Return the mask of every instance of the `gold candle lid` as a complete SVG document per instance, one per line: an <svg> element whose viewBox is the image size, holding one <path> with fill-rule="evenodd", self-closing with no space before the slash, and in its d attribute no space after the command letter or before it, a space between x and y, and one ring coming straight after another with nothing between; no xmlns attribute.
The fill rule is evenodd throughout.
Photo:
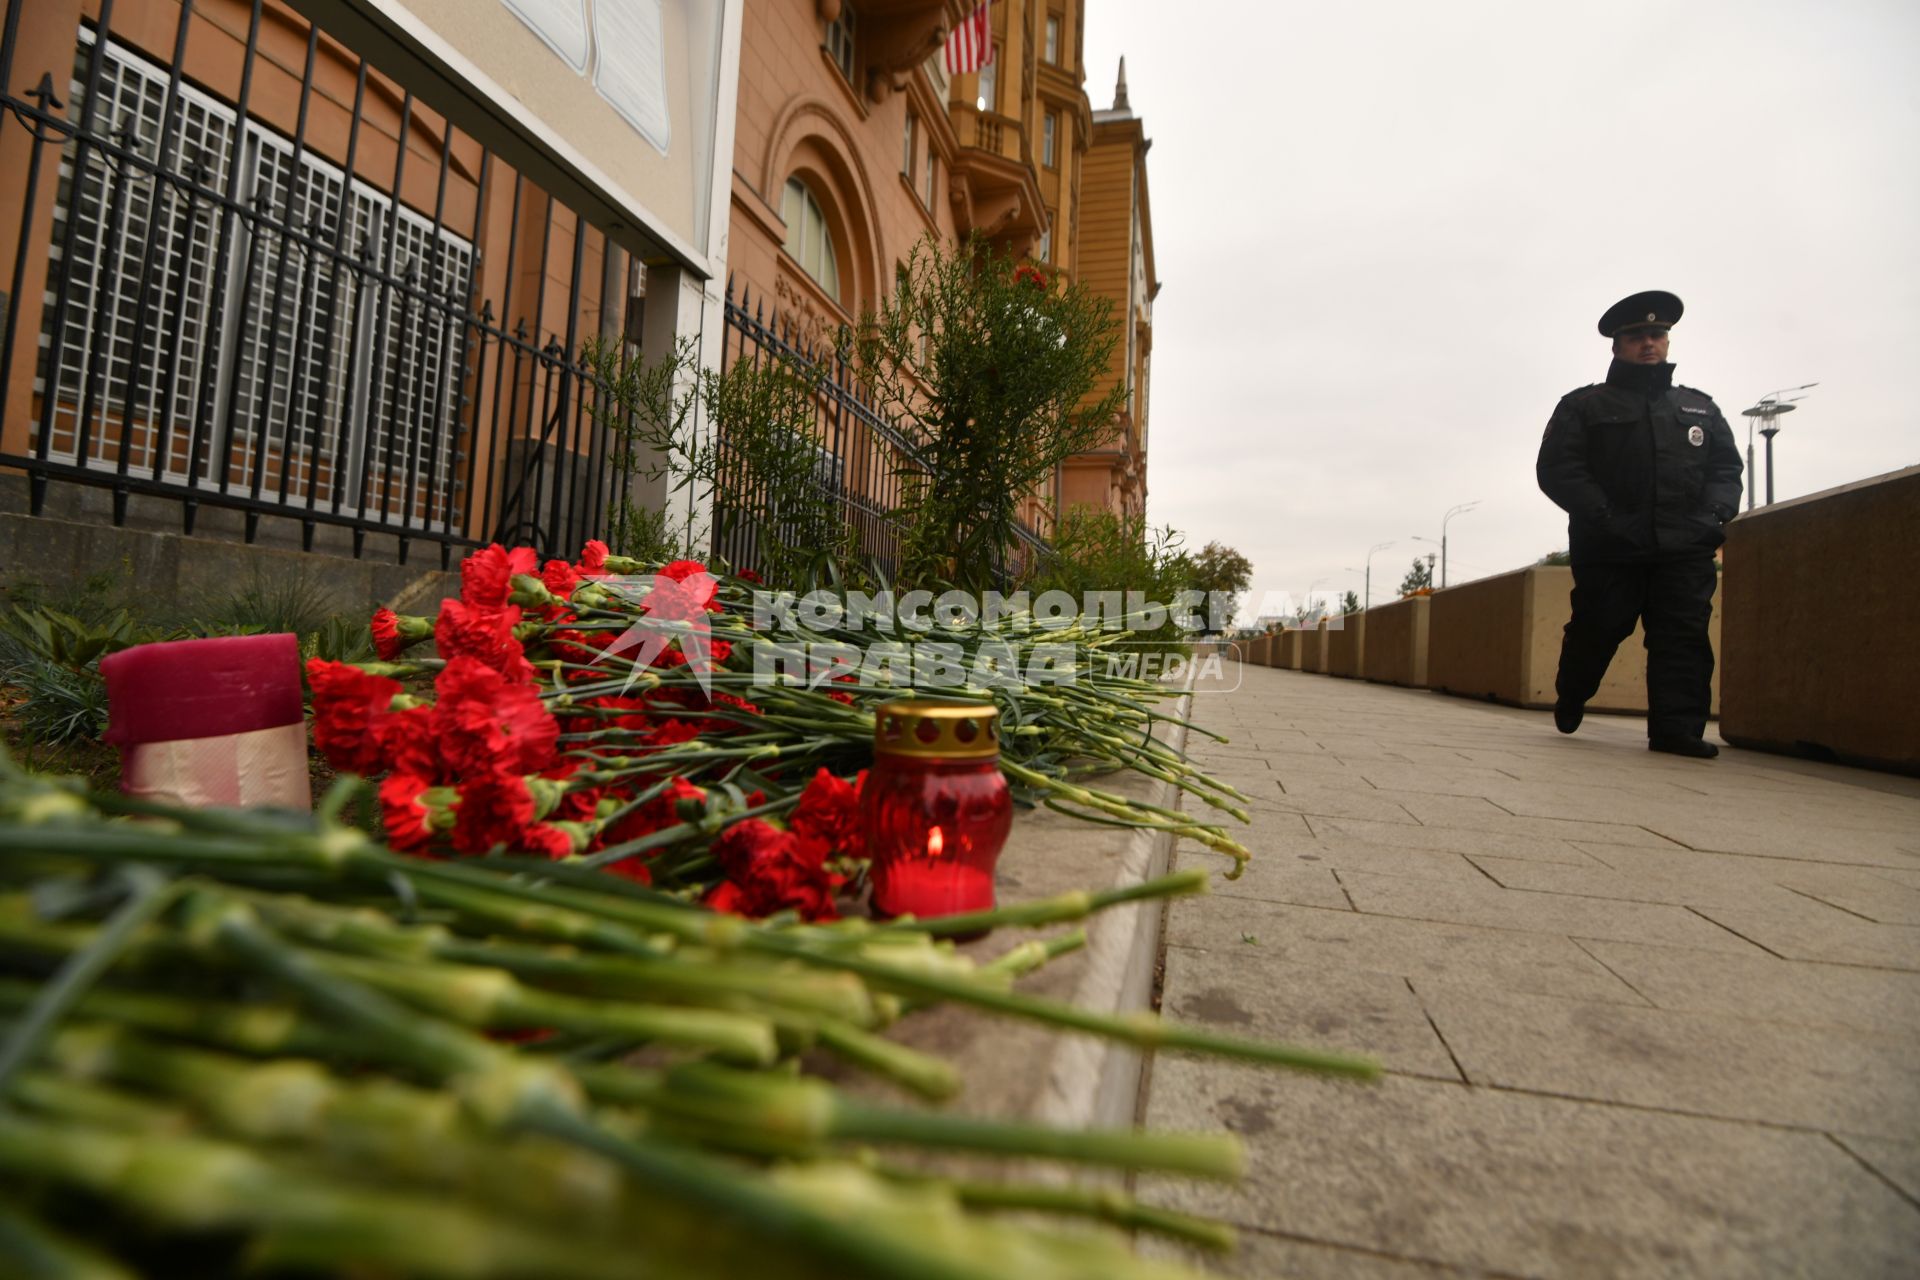
<svg viewBox="0 0 1920 1280"><path fill-rule="evenodd" d="M875 754L907 757L980 760L997 758L999 749L998 708L992 704L904 700L885 703L875 712Z"/></svg>

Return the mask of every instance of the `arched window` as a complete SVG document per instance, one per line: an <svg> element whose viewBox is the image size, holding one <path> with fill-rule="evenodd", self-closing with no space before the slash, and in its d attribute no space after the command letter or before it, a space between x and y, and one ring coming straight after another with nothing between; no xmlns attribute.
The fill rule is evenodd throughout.
<svg viewBox="0 0 1920 1280"><path fill-rule="evenodd" d="M811 190L798 178L790 178L785 185L781 213L786 224L785 249L820 286L838 303L841 299L837 261L831 236L823 210Z"/></svg>

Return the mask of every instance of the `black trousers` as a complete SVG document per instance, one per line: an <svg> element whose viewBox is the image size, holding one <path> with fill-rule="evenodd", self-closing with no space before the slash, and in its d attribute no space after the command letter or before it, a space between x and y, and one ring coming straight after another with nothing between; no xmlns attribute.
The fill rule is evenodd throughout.
<svg viewBox="0 0 1920 1280"><path fill-rule="evenodd" d="M1710 554L1682 559L1639 563L1574 565L1571 621L1566 625L1556 688L1561 702L1583 705L1593 697L1620 643L1631 635L1637 621L1643 624L1647 654L1648 736L1702 738L1711 707L1710 683L1715 664L1708 629L1717 574Z"/></svg>

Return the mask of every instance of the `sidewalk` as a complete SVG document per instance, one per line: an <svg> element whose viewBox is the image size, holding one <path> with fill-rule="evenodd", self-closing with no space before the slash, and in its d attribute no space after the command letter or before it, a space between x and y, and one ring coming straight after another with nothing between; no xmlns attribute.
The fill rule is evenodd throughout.
<svg viewBox="0 0 1920 1280"><path fill-rule="evenodd" d="M1147 1183L1148 1199L1225 1216L1244 1228L1241 1253L1218 1269L1244 1276L1911 1276L1920 1270L1920 781L1727 749L1711 763L1648 754L1640 720L1591 716L1575 738L1555 734L1550 717L1426 693L1229 663L1238 692L1199 692L1194 716L1232 741L1189 740L1197 761L1255 798L1247 874L1170 909L1165 936L1164 1012L1241 1033L1372 1052L1389 1071L1377 1085L1325 1081L1160 1055L1152 1065L1142 1117L1156 1128L1232 1128L1250 1144L1250 1176L1241 1187ZM1179 865L1225 866L1225 860L1183 844Z"/></svg>

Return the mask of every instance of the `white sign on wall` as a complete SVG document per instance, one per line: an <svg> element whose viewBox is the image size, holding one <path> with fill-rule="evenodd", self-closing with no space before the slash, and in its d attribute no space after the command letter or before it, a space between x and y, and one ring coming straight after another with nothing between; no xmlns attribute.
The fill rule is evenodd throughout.
<svg viewBox="0 0 1920 1280"><path fill-rule="evenodd" d="M576 72L589 78L596 92L663 156L670 151L672 134L666 70L666 46L661 0L500 0Z"/></svg>

